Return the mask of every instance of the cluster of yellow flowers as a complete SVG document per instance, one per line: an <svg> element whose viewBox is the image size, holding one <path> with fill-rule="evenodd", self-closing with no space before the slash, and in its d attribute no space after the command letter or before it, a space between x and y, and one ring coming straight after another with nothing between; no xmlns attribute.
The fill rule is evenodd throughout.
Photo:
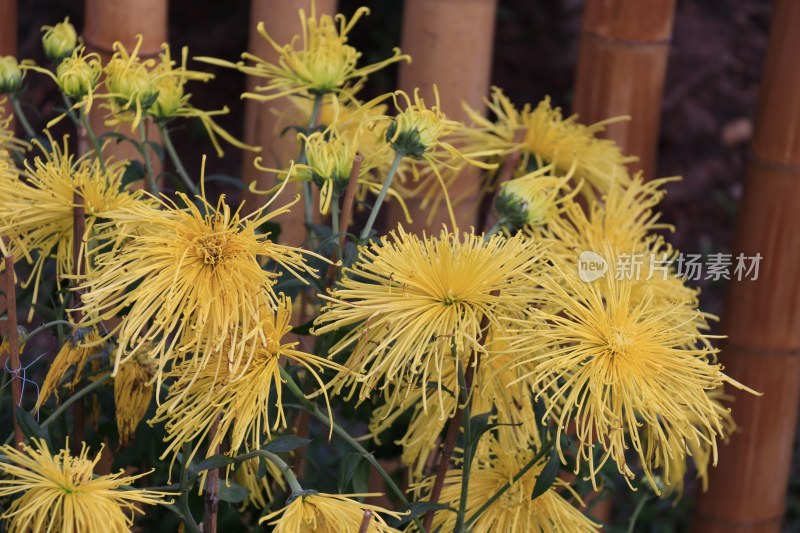
<svg viewBox="0 0 800 533"><path fill-rule="evenodd" d="M302 34L287 44L276 43L259 25L259 32L281 56L277 65L246 53L240 63L200 58L266 80L246 97L264 101L289 96L286 116L299 121L300 160L277 172L282 180L268 195L267 202L248 214L222 196L210 201L202 175L198 194L186 175L188 193L162 194L150 169L148 193L123 180L129 161L113 161L97 137L92 152L73 154L68 138L31 141L40 153L20 166L14 161L33 147L16 140L0 118L0 251L33 265L22 287L32 286L31 317L43 288L54 284L62 319L72 325L38 393L36 411L63 387L113 378L118 442L123 447L132 443L155 398L157 405L147 424L164 429L160 472L169 478L176 458L181 462L180 483L167 491L124 488L143 475L96 475L85 444L78 455L34 437L23 447L0 446L0 498L16 496L1 517L12 531L127 531L143 505L171 503L188 531L200 531L187 502L196 477L226 465L248 494L242 504L265 510L259 521L280 532L397 531L406 524L415 530L593 531L601 526L579 510L583 503L575 488L556 475L563 464L600 490L600 470L610 461L632 487L639 471L656 494L680 493L689 458L704 481L719 445L735 428L723 391L724 383L748 390L722 373L696 292L671 270L663 279L617 279L612 273L588 283L579 276L578 253L593 250L611 264L623 254L670 258L677 253L664 239L657 207L668 179L648 181L631 173L616 143L595 136L612 120L585 127L546 101L518 109L495 87L487 99L493 120L468 107L470 125L447 118L438 104L399 91L365 102L356 96L368 74L408 57L397 50L386 60L365 67L346 38L366 7L349 19L301 12ZM184 84L213 77L187 68L188 50L175 62L166 43L158 59L143 59L118 43L108 63L87 52L67 20L46 30L43 41L52 69L0 57L0 91L18 99L26 70L49 74L72 106L65 114L87 129L92 102L102 100L109 126L124 123L143 133L145 120L159 123L178 172L186 174L163 125L176 118L197 117L221 154L218 138L248 149L212 121L215 113L193 108ZM399 500L433 501L428 520L363 501L374 494L327 494L304 488L271 446L302 426L286 392L385 475ZM305 249L280 245L268 230L276 217L294 208L301 196L280 207L279 198L290 180L302 182L308 223L314 185L336 241L345 232L354 202L364 207L369 194L375 197L352 258L313 232ZM398 227L375 239L373 230L383 202L390 197L400 201L421 194L429 208L447 208L451 226L418 236ZM494 225L483 232L459 228L449 195L467 164L485 171L484 193L493 197ZM396 425L403 425L398 443L411 483L407 492L398 488L360 441L381 442ZM338 424L342 400L369 407L368 433L358 440L349 434L360 426ZM144 133L136 142L146 160L149 141ZM294 332L314 337L314 346L299 341ZM80 294L72 306L61 287ZM281 492L289 496L284 507L274 505ZM313 399L322 396L327 412L317 409ZM398 109L389 116L386 100Z"/></svg>

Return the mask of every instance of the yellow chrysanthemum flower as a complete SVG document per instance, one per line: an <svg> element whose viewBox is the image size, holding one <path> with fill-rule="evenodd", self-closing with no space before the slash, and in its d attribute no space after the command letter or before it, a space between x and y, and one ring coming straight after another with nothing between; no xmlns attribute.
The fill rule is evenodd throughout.
<svg viewBox="0 0 800 533"><path fill-rule="evenodd" d="M198 371L190 360L174 367L166 376L175 378L169 389L168 397L159 406L152 423L166 422L168 445L161 457L178 452L183 444L206 436L219 416L219 425L208 446L209 451L214 450L226 437L231 455L243 449L254 450L271 438L271 432L287 426L283 408L280 368L287 358L304 369L317 383L324 392L324 384L317 373L326 368L341 369L341 367L325 359L296 349L298 342L286 342L282 339L293 328L290 324L292 313L291 301L281 297L276 312L265 302L258 310L257 329L246 332L243 341L247 344L248 362L239 374L230 372L228 366L231 349L227 342Z"/></svg>
<svg viewBox="0 0 800 533"><path fill-rule="evenodd" d="M593 522L566 500L564 493L571 495L581 506L582 500L566 482L556 478L554 485L534 499L530 499L536 482L548 458L543 458L514 483L476 519L469 531L476 533L520 533L534 531L553 533L594 532L601 526ZM476 455L470 472L469 489L466 505L466 516L468 520L493 496L507 483L512 482L514 477L534 458L534 451L525 448L519 449L502 445L494 436L488 436L485 451ZM450 469L446 475L439 501L458 509L462 490L462 470ZM455 513L447 511L438 511L434 516L431 530L454 531L457 518ZM433 484L432 477L414 487L417 492L422 493L430 490Z"/></svg>
<svg viewBox="0 0 800 533"><path fill-rule="evenodd" d="M447 118L440 108L438 88L434 85L434 105L429 108L419 94L419 89L415 89L413 101L404 91L396 91L393 96L398 113L387 128L386 137L398 156L410 158L412 162L399 176L403 189L403 196L423 195L422 210L430 206L432 217L442 200L446 204L453 229L457 226L448 192L448 188L461 172L467 163L485 169L496 168L496 165L484 163L481 159L497 153L495 149L485 149L465 150L457 148L448 141L464 127L462 123ZM432 173L435 179L425 179Z"/></svg>
<svg viewBox="0 0 800 533"><path fill-rule="evenodd" d="M58 399L58 386L70 368L74 365L75 371L69 387L74 387L81 379L84 367L91 357L100 353L103 347L98 344L100 337L94 328L87 330L76 329L70 337L61 348L54 359L49 369L46 377L40 388L35 410L38 410L53 393Z"/></svg>
<svg viewBox="0 0 800 533"><path fill-rule="evenodd" d="M268 80L266 85L255 87L255 93L245 92L242 97L264 101L295 94L315 95L342 91L347 88L353 80L357 81L390 64L403 60L411 61L408 56L401 54L399 49L395 48L392 57L377 63L357 68L361 53L347 43L348 34L359 19L370 12L366 7L359 8L348 22L341 13L335 16L321 15L318 19L313 4L309 17L303 9L299 11L303 33L294 37L290 43L282 46L275 42L266 31L262 21L257 26L257 31L279 55L279 64L270 63L250 53L241 54L243 59L253 63L249 66L245 62L233 63L206 57L197 59L213 64L235 68L248 75Z"/></svg>
<svg viewBox="0 0 800 533"><path fill-rule="evenodd" d="M43 532L77 533L94 532L127 533L133 525L135 514L143 514L142 505L169 504L163 498L171 493L129 488L134 481L146 475L124 476L124 471L114 474L95 476L94 469L102 456L99 452L93 460L88 457L89 451L84 443L80 455L72 457L66 447L53 456L44 440L34 441L33 446L23 445L21 450L9 445L0 446L0 453L5 457L0 463L0 471L10 478L0 480L0 497L18 496L0 517L6 521L9 533Z"/></svg>
<svg viewBox="0 0 800 533"><path fill-rule="evenodd" d="M155 370L155 361L148 359L140 354L137 358L121 365L114 379L114 396L116 411L116 419L120 446L125 446L133 439L138 425L146 414L154 394L152 380Z"/></svg>
<svg viewBox="0 0 800 533"><path fill-rule="evenodd" d="M555 413L559 435L574 423L578 448L575 469L578 473L584 460L596 489L596 475L609 458L616 463L619 471L629 480L635 476L627 461L626 450L633 449L639 457L647 480L658 491L652 469L668 462L677 447L666 443L678 442L684 452L692 444L709 443L716 458L716 439L725 434L724 418L706 393L726 383L753 392L724 374L720 365L714 363L714 349L699 328L698 311L686 309L687 301L648 296L634 302L631 293L633 282L608 276L589 283L580 280L575 273L562 271L556 266L550 275L542 278L542 288L551 295L551 309L532 309L530 321L511 334L509 343L518 354L513 365L523 368L521 379L548 392L539 394L549 405L546 418ZM659 438L644 440L646 432L652 432ZM566 461L557 438L562 463Z"/></svg>
<svg viewBox="0 0 800 533"><path fill-rule="evenodd" d="M222 195L215 207L206 201L204 189L198 207L183 193L177 194L184 208L164 198L158 199L161 210L142 204L135 204L112 214L99 230L118 229L116 244L95 256L96 268L84 285L83 310L90 324L122 315L122 321L107 334L118 336L114 375L121 364L142 353L157 359L156 379L161 383L163 369L169 360L186 358L198 370L227 345L225 370L235 376L246 370L254 351L254 343L248 343L261 329L260 306L277 306L280 300L273 288L282 272L263 269L258 260L265 259L305 282L301 275L315 276L317 272L306 264L303 250L276 244L258 229L266 222L288 210L288 206L267 212L274 199L249 215L241 217L239 209L233 213Z"/></svg>
<svg viewBox="0 0 800 533"><path fill-rule="evenodd" d="M480 340L488 327L500 327L502 319L522 312L528 304L540 270L541 247L521 236L507 238L497 235L485 240L482 236L469 233L457 235L443 230L438 238L413 236L401 229L360 249L360 259L351 267L344 270L344 276L330 296L323 296L328 302L317 321L315 335L354 326L330 351L331 357L351 349L346 369L332 385L338 393L346 386L351 386L351 397L358 387L359 402L369 398L376 388L384 391L391 405L399 402L417 387L425 387L430 380L437 385L440 417L448 415L444 405L443 377L448 370L455 372L457 360L463 370L479 354L487 352ZM423 395L423 406L427 411L427 398Z"/></svg>
<svg viewBox="0 0 800 533"><path fill-rule="evenodd" d="M399 530L389 527L382 515L401 517L402 513L392 512L377 506L360 503L353 498L380 496L380 494L361 494L339 495L320 493L313 491L307 491L302 494L293 496L286 507L262 517L258 523L268 522L275 533L295 533L301 531L308 533L335 533L359 531L365 511L372 511L372 516L367 533L400 533Z"/></svg>
<svg viewBox="0 0 800 533"><path fill-rule="evenodd" d="M117 41L113 45L114 53L104 68L105 72L105 86L108 92L108 108L111 116L105 121L109 126L121 123L131 123L133 128L137 127L145 112L155 101L157 89L152 82L150 71L155 67L156 63L154 59L142 60L138 55L143 41L142 36L138 35L136 44L133 50L129 53L123 44Z"/></svg>
<svg viewBox="0 0 800 533"><path fill-rule="evenodd" d="M558 217L563 210L563 204L572 198L577 191L571 190L567 182L570 178L569 174L563 177L557 177L552 174L555 166L549 165L528 174L501 184L495 200L495 208L499 215L498 224L518 228L546 225Z"/></svg>
<svg viewBox="0 0 800 533"><path fill-rule="evenodd" d="M475 415L496 412L491 421L501 424L509 424L515 427L507 432L516 448L525 449L532 445L541 446L538 421L533 408L533 396L524 383L515 380L518 375L508 368L510 357L506 352L508 348L504 340L491 340L491 335L487 346L488 356L482 359L474 374L471 402L471 412ZM438 447L433 447L449 419L443 419L438 412L423 410L423 404L435 401L436 389L418 388L405 398L399 407L385 404L375 410L369 428L376 441L380 443L380 434L389 427L409 409L414 410L404 436L395 443L403 447L401 460L410 468L411 480L420 480L432 454L437 452ZM443 399L445 412L455 411L456 400L452 393L459 390L455 372L448 370L443 375L443 386L449 393Z"/></svg>
<svg viewBox="0 0 800 533"><path fill-rule="evenodd" d="M155 100L147 109L147 114L160 121L168 121L177 117L190 118L197 118L203 124L216 151L220 157L224 154L217 137L221 138L239 149L256 151L260 148L252 147L238 140L215 122L213 117L229 113L227 106L217 111L203 111L190 104L191 94L185 92L185 84L190 80L207 81L214 78L212 74L187 69L188 54L188 47L181 48L181 60L180 65L172 59L169 44L163 43L159 61L150 73L152 86L156 93Z"/></svg>
<svg viewBox="0 0 800 533"><path fill-rule="evenodd" d="M462 137L469 145L494 148L506 154L522 150L521 169L537 169L552 163L560 172L567 173L575 165L574 178L588 183L592 188L583 188L581 192L594 199L593 191L601 194L607 192L612 180L625 184L629 178L626 165L637 158L624 156L614 141L596 137L607 125L628 119L624 117L611 118L588 126L577 123L577 114L564 119L560 109L552 107L547 97L534 108L527 104L519 111L498 87L493 87L490 96L486 101L489 109L496 117L495 121L485 118L482 112L464 106L475 127L465 131ZM524 131L522 142L517 139L517 131Z"/></svg>
<svg viewBox="0 0 800 533"><path fill-rule="evenodd" d="M7 236L10 241L6 247L0 241L0 250L26 259L33 267L29 277L21 286L26 287L34 280L34 305L37 301L39 286L45 261L52 257L56 260L56 283L60 286L63 279L74 274L73 259L73 215L76 192L81 196L85 211L84 254L87 247L114 234L117 228L105 224L102 230L97 227L98 220L110 217L111 212L141 203L141 192L124 189L121 184L124 168L121 163L107 165L104 172L98 161L86 156L77 159L68 151L68 139L65 135L62 146L52 140L49 150L35 140L44 155L36 157L32 163L26 162L25 180L16 179L8 180L0 198L0 234ZM87 271L92 272L92 262L86 262Z"/></svg>

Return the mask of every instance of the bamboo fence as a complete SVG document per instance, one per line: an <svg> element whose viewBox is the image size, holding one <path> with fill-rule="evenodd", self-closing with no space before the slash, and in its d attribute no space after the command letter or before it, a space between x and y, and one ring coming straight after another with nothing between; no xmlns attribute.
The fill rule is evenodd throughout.
<svg viewBox="0 0 800 533"><path fill-rule="evenodd" d="M437 84L441 97L441 109L451 118L459 120L467 119L462 107L464 101L475 109L485 108L483 100L489 89L493 49L496 0L405 0L401 49L413 58L412 63L400 63L399 88L410 94L418 87L428 106L434 103L433 84ZM480 173L470 169L462 174L450 194L452 198L465 197L455 208L456 219L463 230L477 224L478 194ZM431 224L427 224L426 217L419 209L419 200L412 199L407 202L412 213L419 213L410 226L406 224L400 208L395 201L388 204L387 228L393 228L399 222L412 231L420 232L424 229L437 232L443 223L450 225L446 210L441 207Z"/></svg>
<svg viewBox="0 0 800 533"><path fill-rule="evenodd" d="M587 0L584 9L580 47L575 86L573 111L580 115L581 122L588 124L616 116L627 115L631 117L630 121L614 123L607 127L605 136L616 141L625 155L638 155L639 161L631 165L635 170L642 170L646 178L654 177L662 98L675 9L675 0Z"/></svg>
<svg viewBox="0 0 800 533"><path fill-rule="evenodd" d="M723 328L728 336L720 358L730 376L763 393L760 398L729 388L734 397L733 416L742 430L720 449L718 468L711 470L709 491L700 497L693 528L697 532L768 533L781 531L796 430L800 384L800 280L796 269L800 261L800 233L796 228L800 191L800 78L796 52L800 47L800 1L778 0L775 5L759 103L756 126L737 225L734 255L763 256L757 281L730 283Z"/></svg>
<svg viewBox="0 0 800 533"><path fill-rule="evenodd" d="M168 0L85 0L85 16L82 36L88 51L100 53L105 63L113 52L113 43L119 40L130 53L136 44L136 36L141 35L143 40L139 55L143 58L156 57L161 51L161 44L167 41ZM126 127L125 133L130 134L130 125L122 125L112 129L104 124L104 111L95 106L90 114L90 121L93 129L98 136L106 132ZM116 159L138 159L139 155L131 143L112 143L107 146L107 153ZM160 137L156 127L150 123L146 131L149 139L158 141ZM161 166L155 153L151 153L155 173L159 174Z"/></svg>
<svg viewBox="0 0 800 533"><path fill-rule="evenodd" d="M275 186L275 176L257 170L253 165L254 157L262 157L262 165L272 168L284 168L297 154L298 144L293 134L280 135L281 123L278 111L287 107L286 98L268 102L245 101L245 143L263 148L260 153L244 152L243 179L246 186L255 181L261 191ZM302 8L309 15L313 0L251 0L251 8L249 28L249 52L268 61L277 61L279 55L256 30L257 24L263 21L266 31L279 43L287 43L302 30L298 10ZM282 229L279 239L283 244L297 246L306 239L303 217L303 210L298 206L289 213L276 218ZM315 0L316 14L334 14L337 6L336 0ZM245 206L252 209L264 202L264 196L257 196L247 193ZM248 76L247 83L248 92L264 81L258 78ZM286 200L294 196L284 193Z"/></svg>

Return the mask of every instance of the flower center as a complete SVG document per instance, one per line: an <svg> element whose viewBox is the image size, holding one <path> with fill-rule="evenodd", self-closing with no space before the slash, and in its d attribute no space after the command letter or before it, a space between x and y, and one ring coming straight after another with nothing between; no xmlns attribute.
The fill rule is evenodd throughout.
<svg viewBox="0 0 800 533"><path fill-rule="evenodd" d="M226 239L217 235L210 235L199 238L196 243L196 248L198 256L202 258L204 264L215 266L219 264L224 260L225 256Z"/></svg>
<svg viewBox="0 0 800 533"><path fill-rule="evenodd" d="M632 339L625 334L625 331L621 328L616 327L612 329L608 337L607 342L608 351L613 358L624 356L628 351L632 343Z"/></svg>

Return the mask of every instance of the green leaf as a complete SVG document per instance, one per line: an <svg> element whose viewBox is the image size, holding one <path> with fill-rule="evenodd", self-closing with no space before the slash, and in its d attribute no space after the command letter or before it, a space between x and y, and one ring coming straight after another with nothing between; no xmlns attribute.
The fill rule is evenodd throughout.
<svg viewBox="0 0 800 533"><path fill-rule="evenodd" d="M241 179L226 175L220 174L212 174L210 175L206 175L204 179L207 184L213 182L220 182L234 187L238 189L243 190L247 188ZM268 222L263 225L271 224L278 227L278 224Z"/></svg>
<svg viewBox="0 0 800 533"><path fill-rule="evenodd" d="M190 466L189 471L190 475L194 476L203 471L219 468L232 464L236 462L232 457L222 454L217 454L195 463Z"/></svg>
<svg viewBox="0 0 800 533"><path fill-rule="evenodd" d="M53 451L51 442L47 433L34 419L26 410L16 405L15 406L16 418L22 432L29 441L36 439L44 439L51 451Z"/></svg>
<svg viewBox="0 0 800 533"><path fill-rule="evenodd" d="M147 141L147 145L151 147L151 148L158 157L159 161L163 162L165 155L164 149L162 145L153 141Z"/></svg>
<svg viewBox="0 0 800 533"><path fill-rule="evenodd" d="M297 448L308 444L311 440L292 435L287 435L283 436L280 436L273 439L261 448L264 450L273 453L282 453L291 451Z"/></svg>
<svg viewBox="0 0 800 533"><path fill-rule="evenodd" d="M353 481L357 469L362 462L365 462L361 454L356 452L347 454L340 462L341 466L339 471L338 490L339 493L346 493L352 479Z"/></svg>
<svg viewBox="0 0 800 533"><path fill-rule="evenodd" d="M144 179L146 172L145 166L139 160L131 160L126 167L122 177L121 184L124 187L134 182L139 181Z"/></svg>
<svg viewBox="0 0 800 533"><path fill-rule="evenodd" d="M311 328L313 327L315 319L313 319L301 325L295 327L291 330L293 334L300 335L311 335Z"/></svg>
<svg viewBox="0 0 800 533"><path fill-rule="evenodd" d="M560 469L560 463L558 455L557 448L554 446L549 460L542 470L536 480L531 496L531 500L535 499L543 494L552 487L556 479Z"/></svg>
<svg viewBox="0 0 800 533"><path fill-rule="evenodd" d="M231 486L228 486L224 480L220 480L218 495L220 500L230 503L239 503L246 499L249 493L249 491L244 487L233 482L229 482Z"/></svg>

